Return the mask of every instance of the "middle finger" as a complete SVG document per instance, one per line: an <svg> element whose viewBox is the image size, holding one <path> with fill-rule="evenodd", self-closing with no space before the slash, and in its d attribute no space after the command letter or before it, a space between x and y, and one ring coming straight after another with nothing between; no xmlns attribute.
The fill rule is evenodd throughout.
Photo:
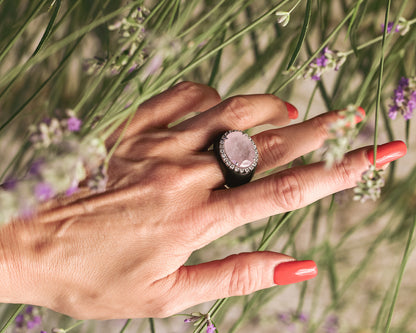
<svg viewBox="0 0 416 333"><path fill-rule="evenodd" d="M266 124L270 124L280 126L288 124L290 120L297 118L298 112L294 107L273 95L249 95L245 96L236 96L228 99L207 111L183 122L171 128L171 130L176 131L179 139L193 151L199 151L209 147L216 136L220 133L230 129L243 130L259 125Z"/></svg>

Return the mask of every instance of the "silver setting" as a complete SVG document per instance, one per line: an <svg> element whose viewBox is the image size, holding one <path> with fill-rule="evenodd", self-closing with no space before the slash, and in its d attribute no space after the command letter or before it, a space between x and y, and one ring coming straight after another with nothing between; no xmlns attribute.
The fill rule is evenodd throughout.
<svg viewBox="0 0 416 333"><path fill-rule="evenodd" d="M257 167L258 161L258 155L259 157L258 151L256 145L252 139L248 134L238 130L229 130L223 134L219 142L219 150L221 158L224 164L231 170L232 170L237 173L242 174L247 174L251 172ZM255 157L252 164L249 167L245 168L241 168L230 160L226 154L224 148L224 143L227 138L228 135L233 132L240 132L244 134L251 142L253 146L255 153Z"/></svg>

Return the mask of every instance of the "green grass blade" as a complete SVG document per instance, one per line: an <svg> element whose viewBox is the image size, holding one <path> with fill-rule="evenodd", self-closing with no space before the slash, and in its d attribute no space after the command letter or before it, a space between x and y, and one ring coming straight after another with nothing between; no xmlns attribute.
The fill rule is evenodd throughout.
<svg viewBox="0 0 416 333"><path fill-rule="evenodd" d="M55 6L51 18L39 43L37 47L34 52L33 51L32 57L38 53L43 45L47 40L49 37L51 32L57 16L60 8L61 6L61 0L56 0Z"/></svg>
<svg viewBox="0 0 416 333"><path fill-rule="evenodd" d="M416 225L416 216L415 214L413 223L410 229L409 234L406 245L402 260L398 274L398 278L396 286L394 291L393 298L389 312L389 313L385 327L385 332L387 333L390 331L390 327L394 309L397 299L401 283L404 273L405 268L408 260L411 253L410 248L412 241Z"/></svg>
<svg viewBox="0 0 416 333"><path fill-rule="evenodd" d="M127 328L130 324L132 320L130 319L128 319L125 323L120 331L120 333L124 333Z"/></svg>
<svg viewBox="0 0 416 333"><path fill-rule="evenodd" d="M376 104L375 119L374 142L374 166L376 166L377 149L378 133L378 123L380 110L381 96L383 77L384 66L385 54L385 48L387 31L391 2L391 0L387 0L387 6L385 16L383 36L381 50L379 70L379 76L377 90Z"/></svg>
<svg viewBox="0 0 416 333"><path fill-rule="evenodd" d="M43 0L32 12L21 27L18 30L15 34L3 49L0 53L0 63L1 63L14 44L24 32L32 20L34 18L35 18L40 11L47 2L47 0Z"/></svg>
<svg viewBox="0 0 416 333"><path fill-rule="evenodd" d="M295 62L300 52L302 46L305 40L308 29L309 28L310 20L312 12L312 0L308 0L307 2L305 15L303 24L301 32L297 43L295 49L287 66L288 70Z"/></svg>
<svg viewBox="0 0 416 333"><path fill-rule="evenodd" d="M16 305L16 309L7 321L3 326L0 331L0 333L5 333L9 326L13 323L15 319L18 315L23 309L26 306L23 304L19 304L21 305Z"/></svg>
<svg viewBox="0 0 416 333"><path fill-rule="evenodd" d="M218 52L217 56L215 57L213 66L208 84L208 86L213 86L215 82L215 80L218 74L220 67L220 65L222 54L223 49L220 49ZM224 41L226 36L227 29L225 29L222 35L221 40L221 45Z"/></svg>

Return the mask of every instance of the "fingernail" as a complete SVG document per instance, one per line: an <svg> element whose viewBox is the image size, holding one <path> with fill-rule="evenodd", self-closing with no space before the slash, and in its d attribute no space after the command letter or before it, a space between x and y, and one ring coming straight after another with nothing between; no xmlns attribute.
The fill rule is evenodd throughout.
<svg viewBox="0 0 416 333"><path fill-rule="evenodd" d="M297 109L291 104L287 102L285 102L287 109L288 115L290 119L297 119L299 114Z"/></svg>
<svg viewBox="0 0 416 333"><path fill-rule="evenodd" d="M389 163L402 157L406 154L407 150L406 144L402 141L394 141L378 146L377 149L376 164L376 168L380 168ZM371 165L374 163L374 152L373 147L367 151L367 157Z"/></svg>
<svg viewBox="0 0 416 333"><path fill-rule="evenodd" d="M361 107L358 107L357 109L359 113L361 113L362 116L361 117L357 115L356 115L355 119L356 123L358 123L362 121L366 115L366 114L365 110Z"/></svg>
<svg viewBox="0 0 416 333"><path fill-rule="evenodd" d="M357 110L361 115L362 116L356 115L355 116L355 124L357 124L359 123L365 118L366 114L365 110L361 107L358 107ZM341 113L340 118L342 119L345 117L341 114L347 109L343 109L338 111Z"/></svg>
<svg viewBox="0 0 416 333"><path fill-rule="evenodd" d="M315 277L318 272L317 267L315 262L311 260L304 261L296 261L286 262L282 263L275 267L274 274L274 283L278 285L285 285L299 282L311 279Z"/></svg>

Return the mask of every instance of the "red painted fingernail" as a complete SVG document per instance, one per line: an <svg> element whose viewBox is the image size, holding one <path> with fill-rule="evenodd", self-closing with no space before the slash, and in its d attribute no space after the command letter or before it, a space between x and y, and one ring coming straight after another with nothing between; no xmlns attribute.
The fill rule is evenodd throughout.
<svg viewBox="0 0 416 333"><path fill-rule="evenodd" d="M296 261L286 262L282 263L275 267L274 274L274 283L278 285L285 285L299 282L311 279L315 277L318 272L317 267L315 262L311 260L304 261Z"/></svg>
<svg viewBox="0 0 416 333"><path fill-rule="evenodd" d="M288 115L290 119L297 119L299 114L297 109L291 104L287 102L285 102L287 109Z"/></svg>
<svg viewBox="0 0 416 333"><path fill-rule="evenodd" d="M361 117L357 115L355 118L356 123L358 123L362 121L366 115L366 114L365 110L361 107L358 107L358 112L360 112L362 116Z"/></svg>
<svg viewBox="0 0 416 333"><path fill-rule="evenodd" d="M378 169L385 165L404 156L407 152L407 148L406 144L402 141L394 141L379 146L377 147L376 166ZM373 147L367 151L367 158L372 165L374 162L374 152Z"/></svg>

